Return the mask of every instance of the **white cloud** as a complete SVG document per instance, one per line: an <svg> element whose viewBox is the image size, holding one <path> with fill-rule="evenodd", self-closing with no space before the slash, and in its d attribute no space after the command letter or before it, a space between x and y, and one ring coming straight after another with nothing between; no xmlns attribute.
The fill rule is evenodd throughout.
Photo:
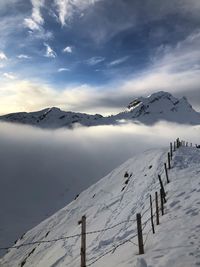
<svg viewBox="0 0 200 267"><path fill-rule="evenodd" d="M45 56L51 58L56 58L57 56L56 52L46 43L44 43L45 48L46 46L46 51Z"/></svg>
<svg viewBox="0 0 200 267"><path fill-rule="evenodd" d="M96 4L94 3L101 0L54 0L57 10L60 22L62 26L63 26L73 18L74 12L77 12L82 13L82 11L86 9L90 6L94 4Z"/></svg>
<svg viewBox="0 0 200 267"><path fill-rule="evenodd" d="M27 18L25 19L24 20L24 25L29 28L29 29L33 31L36 30L40 30L41 29L40 25L31 18Z"/></svg>
<svg viewBox="0 0 200 267"><path fill-rule="evenodd" d="M68 68L60 68L59 67L58 72L62 72L69 71L71 70Z"/></svg>
<svg viewBox="0 0 200 267"><path fill-rule="evenodd" d="M65 53L72 53L72 47L70 46L68 46L64 48L63 51Z"/></svg>
<svg viewBox="0 0 200 267"><path fill-rule="evenodd" d="M42 26L44 24L44 20L41 13L41 8L45 6L44 5L45 0L31 0L32 6L32 13L30 17L24 19L24 23L25 27L29 28L30 30L34 32L35 31L40 32L40 37L44 39L47 39L43 37L46 37L45 31Z"/></svg>
<svg viewBox="0 0 200 267"><path fill-rule="evenodd" d="M95 57L89 58L86 62L87 64L93 66L98 64L106 60L105 59L104 57L97 56Z"/></svg>
<svg viewBox="0 0 200 267"><path fill-rule="evenodd" d="M31 0L33 6L32 13L32 17L35 22L41 25L44 23L44 20L41 14L40 8L41 9L44 5L44 0Z"/></svg>
<svg viewBox="0 0 200 267"><path fill-rule="evenodd" d="M4 52L1 52L0 50L0 60L7 60L8 59Z"/></svg>
<svg viewBox="0 0 200 267"><path fill-rule="evenodd" d="M115 66L121 64L126 61L128 60L129 56L125 56L125 57L120 58L113 61L108 64L108 66Z"/></svg>
<svg viewBox="0 0 200 267"><path fill-rule="evenodd" d="M3 76L6 78L11 80L15 80L16 78L16 76L14 74L10 73L3 73Z"/></svg>
<svg viewBox="0 0 200 267"><path fill-rule="evenodd" d="M31 59L31 57L27 55L23 54L21 54L17 56L17 58L22 59Z"/></svg>

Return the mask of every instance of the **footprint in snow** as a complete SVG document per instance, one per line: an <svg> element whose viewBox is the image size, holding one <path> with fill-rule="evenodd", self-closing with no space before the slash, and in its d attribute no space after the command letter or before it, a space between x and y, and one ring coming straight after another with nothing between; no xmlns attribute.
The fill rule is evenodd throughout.
<svg viewBox="0 0 200 267"><path fill-rule="evenodd" d="M154 259L161 258L165 255L158 255L153 257Z"/></svg>
<svg viewBox="0 0 200 267"><path fill-rule="evenodd" d="M192 193L196 191L196 189L194 189L189 192Z"/></svg>
<svg viewBox="0 0 200 267"><path fill-rule="evenodd" d="M179 197L185 194L185 192L182 192L175 197Z"/></svg>
<svg viewBox="0 0 200 267"><path fill-rule="evenodd" d="M180 201L178 200L176 201L172 201L174 202L170 203L170 206L171 208L177 205Z"/></svg>
<svg viewBox="0 0 200 267"><path fill-rule="evenodd" d="M197 216L199 213L197 209L190 209L188 210L187 210L185 214L187 215L190 214L192 216Z"/></svg>
<svg viewBox="0 0 200 267"><path fill-rule="evenodd" d="M185 200L189 199L191 196L187 196L183 199Z"/></svg>

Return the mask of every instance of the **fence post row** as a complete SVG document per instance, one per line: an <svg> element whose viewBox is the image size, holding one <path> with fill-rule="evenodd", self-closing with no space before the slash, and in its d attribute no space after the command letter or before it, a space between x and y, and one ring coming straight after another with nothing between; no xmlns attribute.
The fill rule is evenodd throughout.
<svg viewBox="0 0 200 267"><path fill-rule="evenodd" d="M84 267L86 267L86 216L82 216L82 219L78 222L79 226L81 223L81 254L80 252L81 256L81 265L79 266Z"/></svg>
<svg viewBox="0 0 200 267"><path fill-rule="evenodd" d="M136 216L137 221L137 225L138 239L139 252L140 256L142 254L144 254L144 246L143 239L142 228L141 215L139 212Z"/></svg>

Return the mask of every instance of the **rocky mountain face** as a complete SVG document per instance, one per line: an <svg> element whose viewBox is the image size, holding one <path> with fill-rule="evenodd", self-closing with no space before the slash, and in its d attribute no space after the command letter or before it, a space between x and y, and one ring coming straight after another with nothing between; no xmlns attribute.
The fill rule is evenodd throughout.
<svg viewBox="0 0 200 267"><path fill-rule="evenodd" d="M160 91L147 97L140 97L134 100L128 105L126 110L118 114L106 117L98 114L94 115L91 115L83 113L67 112L55 107L49 108L36 112L25 113L27 112L14 113L0 116L0 120L36 126L43 128L51 128L72 127L77 124L85 126L108 125L117 124L123 121L127 121L143 123L149 125L153 124L159 121L166 121L184 124L196 125L200 124L200 113L196 112L184 96L180 99L176 98L167 92Z"/></svg>

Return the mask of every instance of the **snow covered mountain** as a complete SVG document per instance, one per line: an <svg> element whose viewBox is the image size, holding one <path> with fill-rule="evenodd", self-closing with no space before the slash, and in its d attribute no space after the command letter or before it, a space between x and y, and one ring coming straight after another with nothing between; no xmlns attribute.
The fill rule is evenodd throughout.
<svg viewBox="0 0 200 267"><path fill-rule="evenodd" d="M176 98L169 93L161 91L153 94L145 98L141 97L136 99L129 104L127 110L115 116L116 120L136 120L142 123L150 125L156 122L161 120L179 123L184 124L192 124L190 125L200 124L200 113L196 112L189 103L185 96L180 99Z"/></svg>
<svg viewBox="0 0 200 267"><path fill-rule="evenodd" d="M116 124L123 121L128 121L139 122L150 125L162 120L184 124L196 125L200 124L200 113L196 112L188 102L185 97L178 99L174 97L169 93L161 91L153 94L145 98L141 96L130 103L125 111L118 114L107 117L104 117L98 114L94 115L85 114L85 113L66 112L54 107L45 109L37 112L32 112L28 113L24 112L16 113L0 116L0 120L37 126L44 128L49 128L72 127L76 124L80 124L85 126L106 125L112 124Z"/></svg>
<svg viewBox="0 0 200 267"><path fill-rule="evenodd" d="M200 149L192 147L181 147L173 155L172 168L169 172L170 183L164 186L167 192L167 202L165 206L165 215L160 218L160 225L156 227L154 236L151 231L149 204L149 196L159 190L158 173L165 181L165 175L163 165L166 160L167 149L149 150L130 159L98 182L80 194L78 198L49 218L28 232L14 245L18 248L12 248L0 261L0 266L56 267L60 266L76 267L80 266L80 227L77 222L86 214L87 222L87 266L100 267L104 266L115 267L151 267L194 267L200 265L200 201L199 197L200 187L199 175L200 171ZM145 254L138 257L137 234L135 219L137 211L142 214Z"/></svg>
<svg viewBox="0 0 200 267"><path fill-rule="evenodd" d="M24 124L32 125L44 128L49 128L70 127L77 123L81 124L85 126L97 125L98 123L97 121L102 118L102 116L97 114L95 115L90 115L82 113L68 112L63 111L58 108L54 107L50 108L47 108L40 111L27 113L27 112L14 113L6 115L0 117L0 120Z"/></svg>

